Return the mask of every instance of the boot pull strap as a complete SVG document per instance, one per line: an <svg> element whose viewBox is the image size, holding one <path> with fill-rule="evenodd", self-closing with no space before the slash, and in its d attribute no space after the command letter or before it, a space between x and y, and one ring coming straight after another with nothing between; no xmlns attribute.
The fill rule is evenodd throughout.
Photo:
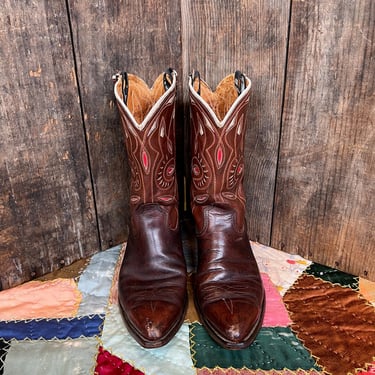
<svg viewBox="0 0 375 375"><path fill-rule="evenodd" d="M173 81L173 77L172 74L174 71L174 69L170 68L169 68L164 72L163 79L163 83L165 91L167 91L171 86Z"/></svg>
<svg viewBox="0 0 375 375"><path fill-rule="evenodd" d="M236 87L239 96L245 90L246 86L246 79L243 73L238 70L237 70L234 75L234 83Z"/></svg>
<svg viewBox="0 0 375 375"><path fill-rule="evenodd" d="M127 105L128 93L129 88L128 73L124 71L122 73L121 71L122 81L122 87L123 101L125 105Z"/></svg>
<svg viewBox="0 0 375 375"><path fill-rule="evenodd" d="M201 95L201 84L200 73L198 71L194 70L193 71L190 75L190 76L192 79L192 86L194 86L194 83L197 78L198 80L198 89L197 91L198 95Z"/></svg>

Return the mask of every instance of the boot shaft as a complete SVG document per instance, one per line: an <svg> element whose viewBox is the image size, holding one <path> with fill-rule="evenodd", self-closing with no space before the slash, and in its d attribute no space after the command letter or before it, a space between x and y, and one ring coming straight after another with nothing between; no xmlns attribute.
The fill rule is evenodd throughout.
<svg viewBox="0 0 375 375"><path fill-rule="evenodd" d="M175 172L175 110L176 88L176 72L170 70L169 72L159 75L150 89L144 81L134 75L124 73L117 75L114 90L119 110L124 133L127 153L131 172L130 197L131 208L133 209L141 204L150 203L156 203L164 205L174 205L177 201L177 188Z"/></svg>
<svg viewBox="0 0 375 375"><path fill-rule="evenodd" d="M198 231L204 227L204 206L229 207L236 212L236 228L241 231L245 229L245 195L243 190L245 125L247 108L249 99L251 82L247 77L237 72L223 79L213 93L205 82L198 77L190 76L189 83L189 89L191 105L191 150L192 154L191 167L191 204Z"/></svg>

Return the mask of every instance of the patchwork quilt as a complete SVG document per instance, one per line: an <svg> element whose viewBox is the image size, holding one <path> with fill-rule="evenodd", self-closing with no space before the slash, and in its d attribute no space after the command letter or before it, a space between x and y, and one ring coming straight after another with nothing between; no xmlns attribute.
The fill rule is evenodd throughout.
<svg viewBox="0 0 375 375"><path fill-rule="evenodd" d="M39 281L32 281L12 289L0 292L0 375L34 374L53 375L93 374L100 375L120 374L135 375L218 375L335 374L375 374L375 283L366 280L257 243L251 244L261 271L266 291L266 311L263 326L253 344L247 349L235 351L226 350L217 345L208 335L198 319L191 296L191 285L189 285L190 299L185 322L170 343L159 349L144 349L129 335L122 321L117 301L117 275L125 249L125 244L97 254L91 258L76 277Z"/></svg>

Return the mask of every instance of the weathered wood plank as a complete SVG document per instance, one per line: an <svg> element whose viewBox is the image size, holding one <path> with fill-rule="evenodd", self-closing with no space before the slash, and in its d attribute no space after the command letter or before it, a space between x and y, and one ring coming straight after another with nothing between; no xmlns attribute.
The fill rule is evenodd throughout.
<svg viewBox="0 0 375 375"><path fill-rule="evenodd" d="M248 226L250 238L269 245L272 216L276 168L278 151L282 96L283 92L289 12L289 1L263 0L255 2L250 0L237 0L228 2L224 0L182 2L184 77L193 69L200 71L201 75L210 85L213 90L222 78L238 69L246 73L252 81L252 94L248 111L245 155L246 161L246 172L244 186L247 198Z"/></svg>
<svg viewBox="0 0 375 375"><path fill-rule="evenodd" d="M373 251L375 247L375 180L375 142L374 119L375 99L374 82L375 66L374 62L375 50L375 2L371 0L355 1L344 0L334 1L293 1L287 78L285 108L283 119L280 158L272 240L272 246L284 249L289 252L293 251L318 262L340 268L355 274L375 279L375 260Z"/></svg>
<svg viewBox="0 0 375 375"><path fill-rule="evenodd" d="M180 73L181 59L180 26L180 8L175 1L118 1L84 2L76 0L69 0L81 91L90 153L90 157L94 182L102 248L104 249L124 241L127 235L129 186L129 171L126 158L122 131L113 93L112 74L121 70L140 75L150 86L158 75L171 65ZM182 122L177 122L178 139L181 143Z"/></svg>
<svg viewBox="0 0 375 375"><path fill-rule="evenodd" d="M78 97L75 76L68 20L64 2L29 2L26 7L23 2L7 0L2 2L0 36L0 85L1 89L0 104L0 160L0 289L10 287L61 267L98 250L96 222Z"/></svg>

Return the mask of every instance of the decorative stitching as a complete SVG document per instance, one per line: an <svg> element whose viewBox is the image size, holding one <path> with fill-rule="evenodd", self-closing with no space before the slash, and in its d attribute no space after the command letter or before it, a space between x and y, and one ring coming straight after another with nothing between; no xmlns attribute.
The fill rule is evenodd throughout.
<svg viewBox="0 0 375 375"><path fill-rule="evenodd" d="M341 353L329 347L310 333L299 323L295 323L295 317L298 313L292 312L292 306L295 300L288 302L285 297L294 293L296 297L300 296L302 298L297 302L307 305L306 301L303 298L308 290L319 291L319 290L334 291L333 288L341 288L342 291L346 293L356 294L361 301L366 306L373 307L367 303L368 301L363 298L360 293L350 288L343 287L342 285L323 280L310 274L303 274L294 284L289 290L288 292L284 297L284 302L288 310L293 322L291 326L292 330L305 346L307 349L308 347L307 341L310 340L319 346L325 348L328 352L332 353L340 358L340 360L352 366L353 364L355 366L359 364ZM328 306L334 306L338 309L343 311L347 314L352 316L363 323L372 325L372 322L351 312L341 304L330 294L325 294ZM321 285L306 286L297 284L299 280L311 278L319 283ZM327 322L327 318L321 317L314 311L315 315L322 320ZM317 359L319 364L323 359L313 354L311 355ZM360 339L359 337L353 336L348 333L346 334L353 337L356 339ZM327 372L327 366L320 366ZM305 338L304 338L300 335L305 335ZM338 327L340 331L344 331Z"/></svg>
<svg viewBox="0 0 375 375"><path fill-rule="evenodd" d="M193 364L193 365L195 368L197 364L197 360L195 358L196 353L195 348L194 349L196 343L195 343L194 339L195 335L193 331L195 327L193 324L189 324L189 340L191 357Z"/></svg>
<svg viewBox="0 0 375 375"><path fill-rule="evenodd" d="M342 271L340 271L331 267L325 266L318 263L313 262L305 269L304 273L305 273L316 278L317 279L322 280L331 284L351 289L352 290L359 292L359 277ZM323 277L326 275L333 274L338 275L341 273L342 275L346 275L354 280L355 280L355 287L349 284L342 284L338 282L332 282L331 280L327 280ZM319 266L324 268L324 269L322 277L317 276L317 273L312 269L315 267L319 267ZM311 273L308 272L311 271Z"/></svg>
<svg viewBox="0 0 375 375"><path fill-rule="evenodd" d="M82 337L91 337L101 335L103 323L105 316L101 314L93 314L84 316L69 318L47 319L32 319L26 320L4 321L0 321L0 333L3 338L7 340L14 339L22 341L26 339L35 340L48 340L74 339ZM77 335L76 336L63 334L61 330L63 324L66 324L75 321L79 321L82 320L83 325L85 328L83 334ZM46 335L44 336L34 330L41 322L48 324L56 325L55 330L57 330L57 334L51 333L51 336ZM97 320L98 324L91 327L88 327L87 320ZM13 333L7 335L6 329L8 325L14 325ZM19 326L19 334L17 337L14 333L18 324ZM72 331L68 327L64 330L68 332Z"/></svg>

